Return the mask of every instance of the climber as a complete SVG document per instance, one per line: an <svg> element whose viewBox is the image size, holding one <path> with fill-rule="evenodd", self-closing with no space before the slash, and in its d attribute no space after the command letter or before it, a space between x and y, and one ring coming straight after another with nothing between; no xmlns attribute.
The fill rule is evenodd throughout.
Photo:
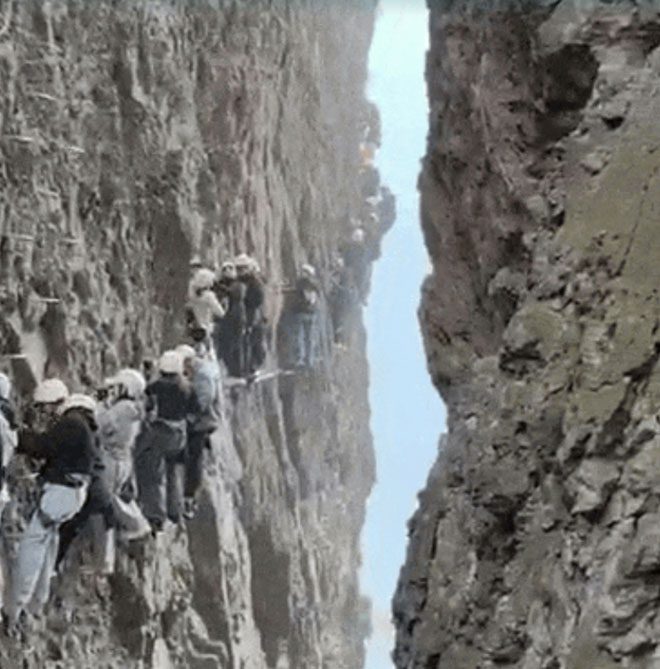
<svg viewBox="0 0 660 669"><path fill-rule="evenodd" d="M106 487L112 496L115 513L116 527L100 527L94 528L100 533L102 549L100 566L103 574L110 574L114 572L114 564L116 532L126 540L137 539L148 534L150 527L136 503L133 476L133 457L135 442L140 431L144 414L144 397L146 382L142 374L136 370L127 368L121 370L107 382L112 389L112 403L98 410L99 437L102 461L104 466L101 475Z"/></svg>
<svg viewBox="0 0 660 669"><path fill-rule="evenodd" d="M336 255L333 261L330 279L329 304L334 336L334 343L339 346L345 345L347 340L346 325L354 306L358 303L358 292L354 280L353 275L348 269L342 255Z"/></svg>
<svg viewBox="0 0 660 669"><path fill-rule="evenodd" d="M369 264L367 256L366 237L364 229L358 226L352 230L349 240L342 246L341 251L346 267L352 274L354 283L358 291L361 300L365 301L368 293L368 278Z"/></svg>
<svg viewBox="0 0 660 669"><path fill-rule="evenodd" d="M320 291L315 268L308 264L301 266L300 274L295 288L292 315L294 319L293 325L295 333L294 340L295 366L303 368L310 368L314 366L317 360L317 350L316 341L318 336L317 327L319 304L319 297Z"/></svg>
<svg viewBox="0 0 660 669"><path fill-rule="evenodd" d="M6 475L7 467L13 456L17 443L17 427L15 411L10 399L11 393L11 381L4 373L0 373L0 519L6 503L10 500L6 480Z"/></svg>
<svg viewBox="0 0 660 669"><path fill-rule="evenodd" d="M210 354L214 354L211 338L215 325L215 321L222 318L225 314L225 310L218 300L212 289L215 282L215 273L208 269L199 269L194 274L189 285L187 319L189 333L193 340L199 344L200 350Z"/></svg>
<svg viewBox="0 0 660 669"><path fill-rule="evenodd" d="M203 452L211 448L210 436L219 426L221 409L220 404L220 381L217 366L211 361L199 357L193 348L187 345L180 345L176 350L181 356L184 362L184 370L190 381L198 403L187 417L187 442L185 458L184 517L191 520L196 513L197 505L196 496L202 481L203 469Z"/></svg>
<svg viewBox="0 0 660 669"><path fill-rule="evenodd" d="M256 260L245 254L240 254L235 261L239 279L245 287L245 299L246 325L244 343L245 376L249 379L253 379L257 371L263 364L266 355L265 342L267 323L264 312L265 291L263 281L260 277L260 267Z"/></svg>
<svg viewBox="0 0 660 669"><path fill-rule="evenodd" d="M32 405L28 410L24 421L31 428L27 431L20 431L18 450L31 456L33 443L32 435L46 432L58 420L61 406L69 396L69 392L65 384L60 379L52 378L43 381L34 389Z"/></svg>
<svg viewBox="0 0 660 669"><path fill-rule="evenodd" d="M20 541L17 560L12 579L11 596L5 611L10 629L15 629L23 612L39 616L49 597L51 579L57 556L59 539L58 530L62 523L74 517L83 507L88 494L95 458L94 435L94 421L95 399L84 395L72 395L66 399L62 397L62 385L51 380L38 386L35 392L36 403L59 407L61 415L45 433L29 433L31 443L30 452L39 454L45 461L40 477L42 487L38 505Z"/></svg>
<svg viewBox="0 0 660 669"><path fill-rule="evenodd" d="M225 316L217 322L214 337L217 358L223 361L229 375L235 377L240 377L244 375L243 344L243 339L245 335L246 322L245 301L246 287L243 282L239 281L236 266L231 260L222 264L219 280L214 284L213 289L218 299L225 308Z"/></svg>
<svg viewBox="0 0 660 669"><path fill-rule="evenodd" d="M198 413L198 404L194 390L186 385L183 378L183 361L179 353L172 350L164 352L158 363L160 376L146 387L148 419L136 447L136 468L139 505L155 533L161 531L167 517L176 524L180 521L182 501L182 489L181 472L184 462L186 439L186 419L188 414ZM166 491L163 495L163 480L165 479Z"/></svg>
<svg viewBox="0 0 660 669"><path fill-rule="evenodd" d="M111 560L114 567L114 554L110 557L107 553L115 547L107 542L108 533L114 530L117 518L112 494L106 480L104 461L99 447L98 436L98 425L96 417L99 407L95 399L82 394L72 394L64 404L63 411L69 411L70 406L86 412L89 427L94 435L92 450L93 461L90 473L91 476L86 500L79 513L61 525L59 533L59 544L55 566L59 568L73 542L88 524L93 528L93 557L100 573L110 573L107 565Z"/></svg>

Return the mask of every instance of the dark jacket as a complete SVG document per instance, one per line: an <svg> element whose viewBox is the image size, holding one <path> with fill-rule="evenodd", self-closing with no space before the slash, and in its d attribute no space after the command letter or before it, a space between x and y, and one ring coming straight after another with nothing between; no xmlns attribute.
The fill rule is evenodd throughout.
<svg viewBox="0 0 660 669"><path fill-rule="evenodd" d="M319 283L315 280L304 277L300 277L297 282L293 301L293 309L295 313L315 313L319 305Z"/></svg>
<svg viewBox="0 0 660 669"><path fill-rule="evenodd" d="M188 414L194 414L200 411L196 395L192 389L184 386L175 375L164 375L148 385L146 390L147 400L147 410L150 412L155 410L157 417L169 421L180 421L186 419Z"/></svg>
<svg viewBox="0 0 660 669"><path fill-rule="evenodd" d="M69 474L82 474L91 476L94 472L98 456L95 439L93 421L89 420L80 412L72 411L61 417L46 433L36 433L24 430L19 433L19 450L31 456L46 460L40 474L44 481L53 483L66 484L70 483Z"/></svg>
<svg viewBox="0 0 660 669"><path fill-rule="evenodd" d="M227 309L225 316L220 321L221 325L226 325L231 328L240 331L245 327L246 319L246 314L245 297L247 290L246 285L237 279L232 279L222 278L212 287L215 293L221 303L226 303Z"/></svg>
<svg viewBox="0 0 660 669"><path fill-rule="evenodd" d="M257 276L251 275L247 275L239 280L245 285L246 290L244 299L245 303L246 317L248 326L252 326L259 322L263 316L262 309L265 298L265 291L263 283Z"/></svg>

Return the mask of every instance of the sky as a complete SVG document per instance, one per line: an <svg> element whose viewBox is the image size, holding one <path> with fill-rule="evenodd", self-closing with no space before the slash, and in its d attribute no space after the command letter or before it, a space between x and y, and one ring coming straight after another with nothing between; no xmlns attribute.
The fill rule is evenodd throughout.
<svg viewBox="0 0 660 669"><path fill-rule="evenodd" d="M366 669L386 669L393 666L390 655L394 642L394 632L391 623L391 601L406 551L406 524L417 506L417 494L423 487L437 452L438 441L445 424L444 408L429 379L417 317L421 284L430 266L420 230L417 180L426 140L428 111L424 78L425 56L428 40L428 18L424 0L381 0L381 7L370 55L369 97L379 106L383 129L382 145L376 161L383 181L397 197L397 221L385 239L382 258L375 264L371 294L366 313L371 381L370 394L373 433L377 457L378 480L369 502L363 545L362 589L371 598L373 633L368 645Z"/></svg>

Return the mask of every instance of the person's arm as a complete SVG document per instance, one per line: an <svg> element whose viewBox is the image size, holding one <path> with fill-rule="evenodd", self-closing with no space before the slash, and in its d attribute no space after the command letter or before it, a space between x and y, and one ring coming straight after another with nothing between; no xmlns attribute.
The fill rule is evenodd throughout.
<svg viewBox="0 0 660 669"><path fill-rule="evenodd" d="M213 318L216 319L221 318L225 316L226 310L218 300L215 294L211 290L207 290L204 294L204 299L206 303L209 307L211 311Z"/></svg>

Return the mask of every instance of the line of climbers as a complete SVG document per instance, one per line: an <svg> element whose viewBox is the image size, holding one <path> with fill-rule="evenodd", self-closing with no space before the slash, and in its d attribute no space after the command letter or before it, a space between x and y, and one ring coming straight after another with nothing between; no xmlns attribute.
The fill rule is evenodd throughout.
<svg viewBox="0 0 660 669"><path fill-rule="evenodd" d="M3 605L4 620L9 630L15 630L26 613L39 617L50 595L50 580L67 555L68 547L88 527L92 537L96 573L107 576L114 572L116 539L127 542L161 532L167 519L174 523L194 517L203 469L203 453L220 421L220 375L217 363L198 354L193 347L185 344L166 352L159 358L157 378L148 383L140 371L124 368L104 384L102 400L84 394L70 393L63 381L51 377L35 388L32 402L20 427L10 401L11 385L9 377L0 373L0 442L2 446L2 506L9 501L6 468L15 454L23 455L38 468L39 501L22 536Z"/></svg>
<svg viewBox="0 0 660 669"><path fill-rule="evenodd" d="M16 454L24 457L36 473L39 489L38 502L22 535L3 601L3 618L9 634L19 632L28 616L39 617L49 599L51 578L64 565L70 545L83 531L91 535L95 574L109 575L114 572L116 545L159 534L168 520L176 524L194 517L202 478L204 452L211 447L211 434L218 428L222 413L223 365L229 375L253 379L266 358L267 324L264 312L265 288L257 263L248 256L243 255L223 264L219 276L194 262L187 311L188 331L192 342L161 353L156 374L125 368L106 381L95 397L70 391L61 380L52 377L39 383L20 424L11 401L12 385L8 376L0 372L0 515L11 500L8 467ZM302 265L296 285L283 288L289 299L285 311L289 321L293 367L312 368L318 361L319 308L321 289L314 266ZM329 300L336 343L346 341L343 325L347 308L364 297L355 265L357 254L344 251L338 271L333 275ZM354 249L363 239L355 232L347 248Z"/></svg>

